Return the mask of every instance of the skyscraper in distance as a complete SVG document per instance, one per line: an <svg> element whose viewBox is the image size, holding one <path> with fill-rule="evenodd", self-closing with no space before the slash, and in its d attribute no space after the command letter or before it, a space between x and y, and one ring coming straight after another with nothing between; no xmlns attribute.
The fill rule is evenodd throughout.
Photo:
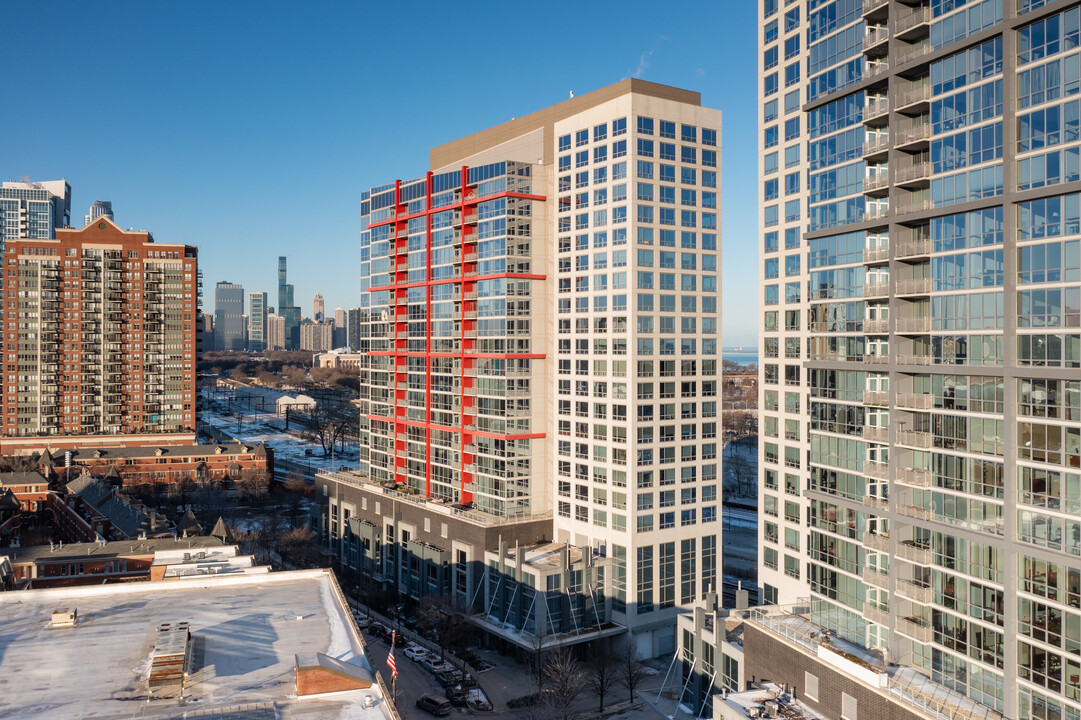
<svg viewBox="0 0 1081 720"><path fill-rule="evenodd" d="M325 304L323 295L319 293L315 293L313 299L313 320L316 322L322 322L325 318Z"/></svg>
<svg viewBox="0 0 1081 720"><path fill-rule="evenodd" d="M298 349L300 342L299 326L301 318L301 309L294 305L293 286L287 282L287 257L280 256L278 266L278 306L275 311L285 320L285 349Z"/></svg>
<svg viewBox="0 0 1081 720"><path fill-rule="evenodd" d="M55 230L70 226L71 200L71 187L65 180L40 182L26 181L7 181L0 184L0 241L19 238L46 239L55 237Z"/></svg>
<svg viewBox="0 0 1081 720"><path fill-rule="evenodd" d="M244 319L244 294L243 287L238 284L223 281L216 284L215 292L215 318L214 325L216 350L233 352L246 350L246 325Z"/></svg>
<svg viewBox="0 0 1081 720"><path fill-rule="evenodd" d="M100 217L105 217L115 222L111 201L102 201L98 200L91 204L89 213L84 216L84 225L89 224Z"/></svg>
<svg viewBox="0 0 1081 720"><path fill-rule="evenodd" d="M1075 2L953 2L879 0L783 3L759 0L759 23L761 392L760 577L765 599L784 604L809 596L811 619L850 642L886 651L890 659L1011 718L1078 718L1081 634L1081 490L1081 413L1073 411L1081 394L1081 290L1078 248L1081 221L1077 103L1081 9Z"/></svg>
<svg viewBox="0 0 1081 720"><path fill-rule="evenodd" d="M250 352L261 352L267 348L267 337L268 295L265 291L254 291L249 293L248 348Z"/></svg>

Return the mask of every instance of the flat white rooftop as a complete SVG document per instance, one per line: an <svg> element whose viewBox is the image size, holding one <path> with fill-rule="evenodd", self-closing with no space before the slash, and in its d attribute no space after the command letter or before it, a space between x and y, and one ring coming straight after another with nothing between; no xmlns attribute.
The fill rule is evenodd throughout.
<svg viewBox="0 0 1081 720"><path fill-rule="evenodd" d="M45 719L92 718L272 717L383 720L393 717L377 685L369 689L302 699L296 698L295 669L297 655L321 653L371 670L363 644L327 570L301 571L0 593L0 717L32 717ZM192 635L191 665L183 699L147 700L147 680L156 627L163 622L189 622ZM52 610L64 607L78 609L78 622L72 628L50 629ZM370 697L375 706L364 707Z"/></svg>

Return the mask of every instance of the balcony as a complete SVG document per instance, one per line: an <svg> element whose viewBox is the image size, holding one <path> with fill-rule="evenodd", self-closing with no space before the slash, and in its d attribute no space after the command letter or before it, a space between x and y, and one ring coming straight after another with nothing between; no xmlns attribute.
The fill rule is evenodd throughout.
<svg viewBox="0 0 1081 720"><path fill-rule="evenodd" d="M903 541L897 545L897 555L903 559L912 563L926 566L932 563L932 551L929 545L923 544L919 544L913 541Z"/></svg>
<svg viewBox="0 0 1081 720"><path fill-rule="evenodd" d="M912 148L918 145L927 144L931 135L931 123L922 122L896 131L894 136L895 140L895 146L899 148Z"/></svg>
<svg viewBox="0 0 1081 720"><path fill-rule="evenodd" d="M884 171L877 174L863 178L862 188L864 193L875 193L881 191L888 191L889 187L888 176Z"/></svg>
<svg viewBox="0 0 1081 720"><path fill-rule="evenodd" d="M922 108L921 106L929 104L931 96L931 90L930 85L922 85L897 93L894 97L896 110L907 109L913 111L917 111Z"/></svg>
<svg viewBox="0 0 1081 720"><path fill-rule="evenodd" d="M878 297L887 297L889 293L889 288L888 283L882 282L878 283L867 283L864 285L863 294L865 298Z"/></svg>
<svg viewBox="0 0 1081 720"><path fill-rule="evenodd" d="M889 112L889 104L887 98L881 98L869 102L865 105L863 113L863 120L866 124L875 119L887 117Z"/></svg>
<svg viewBox="0 0 1081 720"><path fill-rule="evenodd" d="M900 204L897 208L897 214L900 215L914 213L932 209L933 205L930 199Z"/></svg>
<svg viewBox="0 0 1081 720"><path fill-rule="evenodd" d="M872 136L864 142L862 152L864 159L869 159L874 156L883 156L888 153L889 147L889 136L886 134L878 134Z"/></svg>
<svg viewBox="0 0 1081 720"><path fill-rule="evenodd" d="M907 167L903 167L896 170L895 175L895 184L900 185L912 184L928 180L932 172L932 166L930 162L920 162Z"/></svg>
<svg viewBox="0 0 1081 720"><path fill-rule="evenodd" d="M927 239L920 240L902 241L897 243L895 255L896 259L906 259L921 258L929 255L931 251L931 241Z"/></svg>
<svg viewBox="0 0 1081 720"><path fill-rule="evenodd" d="M889 247L880 247L882 246L874 248L865 248L863 252L863 259L865 264L875 264L889 261Z"/></svg>
<svg viewBox="0 0 1081 720"><path fill-rule="evenodd" d="M871 320L864 320L863 325L864 333L870 335L887 334L889 321L886 319L875 319Z"/></svg>
<svg viewBox="0 0 1081 720"><path fill-rule="evenodd" d="M924 623L915 617L898 618L896 625L896 631L906 636L923 643L930 643L933 639L933 631L930 625Z"/></svg>
<svg viewBox="0 0 1081 720"><path fill-rule="evenodd" d="M915 279L906 279L898 280L896 284L896 294L909 296L916 295L926 295L930 293L932 284L930 278L917 278Z"/></svg>
<svg viewBox="0 0 1081 720"><path fill-rule="evenodd" d="M881 220L886 218L889 213L889 207L883 204L869 206L865 209L862 220L866 221Z"/></svg>
<svg viewBox="0 0 1081 720"><path fill-rule="evenodd" d="M880 11L885 11L886 7L888 3L887 0L863 0L862 15L867 16Z"/></svg>
<svg viewBox="0 0 1081 720"><path fill-rule="evenodd" d="M883 589L888 589L889 585L889 578L888 574L884 574L871 567L864 567L862 571L862 577L864 581L870 584Z"/></svg>
<svg viewBox="0 0 1081 720"><path fill-rule="evenodd" d="M888 442L888 428L876 426L865 425L863 428L863 435L864 439L875 442L884 444Z"/></svg>
<svg viewBox="0 0 1081 720"><path fill-rule="evenodd" d="M909 31L929 23L931 19L931 12L929 7L924 6L917 8L911 12L903 14L897 16L894 22L895 33L900 37Z"/></svg>
<svg viewBox="0 0 1081 720"><path fill-rule="evenodd" d="M889 620L889 613L865 601L862 613L864 618L879 625L888 626Z"/></svg>
<svg viewBox="0 0 1081 720"><path fill-rule="evenodd" d="M899 579L896 584L896 593L901 596L918 603L925 604L931 603L933 598L933 591L931 587L923 585L907 580Z"/></svg>
<svg viewBox="0 0 1081 720"><path fill-rule="evenodd" d="M920 449L930 449L932 445L932 435L928 432L913 430L900 430L897 436L898 443L909 447Z"/></svg>
<svg viewBox="0 0 1081 720"><path fill-rule="evenodd" d="M932 360L933 360L932 356L926 355L899 355L896 362L900 365L929 366L933 364Z"/></svg>
<svg viewBox="0 0 1081 720"><path fill-rule="evenodd" d="M881 365L889 364L889 356L882 354L865 354L862 361L866 364Z"/></svg>
<svg viewBox="0 0 1081 720"><path fill-rule="evenodd" d="M863 75L864 79L884 78L889 71L890 68L888 62L868 63L866 66Z"/></svg>
<svg viewBox="0 0 1081 720"><path fill-rule="evenodd" d="M900 334L920 334L930 332L932 323L931 318L921 317L910 317L906 318L897 318L896 328L896 332Z"/></svg>
<svg viewBox="0 0 1081 720"><path fill-rule="evenodd" d="M902 506L899 510L902 515L919 520L923 520L925 521L930 519L930 510L927 508L916 506Z"/></svg>
<svg viewBox="0 0 1081 720"><path fill-rule="evenodd" d="M864 391L863 396L863 401L864 405L881 406L888 406L888 392ZM866 436L867 425L864 429Z"/></svg>
<svg viewBox="0 0 1081 720"><path fill-rule="evenodd" d="M913 468L905 468L903 472L898 474L898 481L906 485L914 487L925 488L931 487L932 476L929 470Z"/></svg>
<svg viewBox="0 0 1081 720"><path fill-rule="evenodd" d="M889 500L875 496L865 495L862 500L863 506L882 512L888 512L889 508Z"/></svg>
<svg viewBox="0 0 1081 720"><path fill-rule="evenodd" d="M866 30L863 41L863 51L866 53L885 43L889 38L889 31L887 27L883 26L868 26ZM882 52L886 48L881 48Z"/></svg>
<svg viewBox="0 0 1081 720"><path fill-rule="evenodd" d="M932 406L932 399L931 395L923 393L898 393L896 403L898 407L902 408L918 410L929 410Z"/></svg>
<svg viewBox="0 0 1081 720"><path fill-rule="evenodd" d="M889 468L888 464L868 460L864 462L864 475L876 479L887 480L889 476Z"/></svg>
<svg viewBox="0 0 1081 720"><path fill-rule="evenodd" d="M898 65L902 65L924 56L932 52L934 48L928 44L913 45L908 49L898 53L895 61Z"/></svg>

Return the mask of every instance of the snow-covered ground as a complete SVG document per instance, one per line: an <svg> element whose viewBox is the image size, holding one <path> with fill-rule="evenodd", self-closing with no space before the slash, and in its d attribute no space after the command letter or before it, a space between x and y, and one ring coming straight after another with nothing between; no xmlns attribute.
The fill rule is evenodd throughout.
<svg viewBox="0 0 1081 720"><path fill-rule="evenodd" d="M249 412L238 402L232 403L232 410L245 412L242 422L230 414L229 403L219 400L211 400L204 395L204 402L200 414L200 421L246 443L256 444L262 441L274 450L276 463L293 463L297 466L306 468L310 467L312 472L355 467L358 456L357 443L347 443L344 453L337 446L333 454L324 457L321 443L307 441L290 432L285 432L285 417L270 413ZM290 431L300 432L300 427L291 422Z"/></svg>

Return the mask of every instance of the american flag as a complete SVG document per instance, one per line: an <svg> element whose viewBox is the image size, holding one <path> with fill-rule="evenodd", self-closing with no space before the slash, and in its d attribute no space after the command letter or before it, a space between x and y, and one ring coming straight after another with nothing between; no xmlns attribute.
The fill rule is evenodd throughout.
<svg viewBox="0 0 1081 720"><path fill-rule="evenodd" d="M387 660L387 665L391 672L392 677L396 677L397 673L396 664L394 656L394 648L396 631L392 631L392 638L390 650Z"/></svg>

